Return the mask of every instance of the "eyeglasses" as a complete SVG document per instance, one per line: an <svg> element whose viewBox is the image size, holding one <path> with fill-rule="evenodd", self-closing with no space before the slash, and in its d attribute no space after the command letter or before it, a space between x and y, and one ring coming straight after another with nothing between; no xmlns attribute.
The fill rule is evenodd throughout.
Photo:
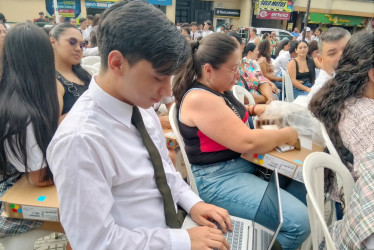
<svg viewBox="0 0 374 250"><path fill-rule="evenodd" d="M75 38L70 38L67 40L72 47L74 47L78 44L78 40ZM80 42L79 45L80 48L82 49L87 45L86 42Z"/></svg>
<svg viewBox="0 0 374 250"><path fill-rule="evenodd" d="M223 69L227 71L235 74L236 73L240 72L240 66L236 66L238 67L234 70L231 70L224 67L218 66L217 65L218 68Z"/></svg>

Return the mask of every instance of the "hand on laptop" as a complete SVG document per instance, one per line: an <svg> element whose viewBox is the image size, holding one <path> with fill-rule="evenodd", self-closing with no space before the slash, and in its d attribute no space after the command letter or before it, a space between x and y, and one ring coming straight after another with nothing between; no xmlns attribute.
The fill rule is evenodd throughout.
<svg viewBox="0 0 374 250"><path fill-rule="evenodd" d="M231 219L227 210L216 206L211 204L209 204L202 202L198 202L192 207L190 211L190 215L194 221L200 225L207 226L213 228L217 228L213 221L217 222L220 226L223 232L227 234L227 230L233 231L232 230L232 226Z"/></svg>
<svg viewBox="0 0 374 250"><path fill-rule="evenodd" d="M215 228L211 228L206 226L198 226L200 227L196 227L188 229L187 230L191 240L191 249L194 250L210 249L229 250L230 248L228 243L223 235L221 230Z"/></svg>

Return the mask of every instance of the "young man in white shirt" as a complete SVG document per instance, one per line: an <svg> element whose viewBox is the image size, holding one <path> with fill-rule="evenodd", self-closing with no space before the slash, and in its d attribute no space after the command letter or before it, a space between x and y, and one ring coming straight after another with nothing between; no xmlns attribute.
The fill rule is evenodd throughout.
<svg viewBox="0 0 374 250"><path fill-rule="evenodd" d="M198 31L197 28L197 23L195 22L191 22L190 27L190 33L191 39L192 41L196 41L201 35Z"/></svg>
<svg viewBox="0 0 374 250"><path fill-rule="evenodd" d="M319 52L317 59L321 65L321 69L319 74L307 97L307 105L308 105L313 96L322 88L327 81L334 77L335 70L337 66L343 52L351 36L349 32L345 29L340 27L332 27L322 33L318 42Z"/></svg>
<svg viewBox="0 0 374 250"><path fill-rule="evenodd" d="M88 26L86 18L80 18L79 23L80 21L80 28L79 28L82 34L84 42L85 41L90 42L90 31L87 26Z"/></svg>
<svg viewBox="0 0 374 250"><path fill-rule="evenodd" d="M296 58L297 54L296 50L298 43L297 41L291 41L289 51L286 51L281 55L276 58L274 62L274 71L276 75L277 76L281 76L281 68L283 68L285 70L287 70L288 63L294 58Z"/></svg>
<svg viewBox="0 0 374 250"><path fill-rule="evenodd" d="M211 248L228 249L228 244L219 229L211 221L217 221L225 232L232 229L230 218L226 210L203 202L183 180L180 174L176 172L169 158L164 136L158 118L152 107L154 103L160 101L162 97L171 95L170 77L181 69L191 55L189 44L161 11L149 4L141 1L120 1L107 9L103 14L98 29L98 40L101 59L101 67L98 75L94 75L88 89L75 104L60 126L49 146L47 156L53 173L60 203L60 219L72 248L81 250L96 249L207 249ZM164 210L163 199L156 183L154 166L150 158L155 152L149 153L138 129L131 122L140 112L146 131L161 157L162 165L170 190L175 210L179 204L197 223L204 226L192 228L187 230L167 227L165 219L169 218Z"/></svg>

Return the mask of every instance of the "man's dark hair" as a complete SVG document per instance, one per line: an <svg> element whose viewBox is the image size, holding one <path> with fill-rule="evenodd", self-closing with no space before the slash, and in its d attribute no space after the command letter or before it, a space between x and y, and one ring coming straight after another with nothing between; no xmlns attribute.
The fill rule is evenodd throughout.
<svg viewBox="0 0 374 250"><path fill-rule="evenodd" d="M190 27L193 26L198 26L197 22L191 22Z"/></svg>
<svg viewBox="0 0 374 250"><path fill-rule="evenodd" d="M191 54L188 42L182 35L180 31L169 21L162 11L147 3L142 1L134 0L136 1L121 1L111 6L103 13L102 18L99 24L97 34L99 51L100 51L102 69L106 70L108 66L108 56L113 50L119 50L131 66L142 60L146 60L151 63L154 69L160 74L169 75L176 73L184 64Z"/></svg>
<svg viewBox="0 0 374 250"><path fill-rule="evenodd" d="M240 45L243 43L241 35L239 34L235 31L232 31L228 32L228 35L233 37L237 40Z"/></svg>
<svg viewBox="0 0 374 250"><path fill-rule="evenodd" d="M85 20L86 22L86 18L80 18L79 22L80 24L84 22Z"/></svg>
<svg viewBox="0 0 374 250"><path fill-rule="evenodd" d="M6 19L3 13L0 13L0 24L1 22L5 24L6 23Z"/></svg>
<svg viewBox="0 0 374 250"><path fill-rule="evenodd" d="M290 46L289 52L290 54L294 53L299 43L297 42L299 41L291 41Z"/></svg>
<svg viewBox="0 0 374 250"><path fill-rule="evenodd" d="M94 19L93 15L88 15L87 14L86 19L93 20Z"/></svg>

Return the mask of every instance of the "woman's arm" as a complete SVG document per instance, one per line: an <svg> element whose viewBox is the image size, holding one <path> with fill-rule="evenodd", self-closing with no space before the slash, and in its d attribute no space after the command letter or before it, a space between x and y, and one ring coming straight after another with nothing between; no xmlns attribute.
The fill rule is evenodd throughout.
<svg viewBox="0 0 374 250"><path fill-rule="evenodd" d="M268 63L265 60L259 63L259 64L262 72L265 77L271 81L282 81L282 78L281 77L277 77L273 75L268 71L267 66Z"/></svg>
<svg viewBox="0 0 374 250"><path fill-rule="evenodd" d="M294 87L304 91L310 92L310 88L307 87L303 85L303 82L296 79L296 64L294 60L291 60L288 65L287 70L288 68L288 72L292 81L292 83Z"/></svg>
<svg viewBox="0 0 374 250"><path fill-rule="evenodd" d="M187 94L181 107L181 119L186 126L198 127L201 132L216 142L227 148L240 153L254 152L259 153L265 153L282 144L286 143L291 145L295 145L297 140L297 131L289 127L283 128L279 130L260 130L256 129L252 130L248 128L240 118L236 116L234 112L228 107L222 98L203 90L194 90Z"/></svg>
<svg viewBox="0 0 374 250"><path fill-rule="evenodd" d="M57 80L57 90L59 106L59 124L60 124L67 114L62 115L63 105L64 107L63 97L65 93L65 90L62 84Z"/></svg>

